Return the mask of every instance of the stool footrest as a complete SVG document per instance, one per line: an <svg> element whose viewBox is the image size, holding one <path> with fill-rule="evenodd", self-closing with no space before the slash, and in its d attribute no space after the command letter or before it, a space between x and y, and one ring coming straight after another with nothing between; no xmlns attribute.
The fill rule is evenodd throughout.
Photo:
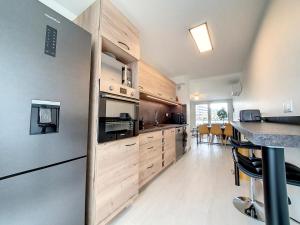
<svg viewBox="0 0 300 225"><path fill-rule="evenodd" d="M233 200L233 204L237 210L246 215L252 218L260 221L263 222L265 221L264 208L264 204L258 201L252 200L250 198L244 197L238 197Z"/></svg>

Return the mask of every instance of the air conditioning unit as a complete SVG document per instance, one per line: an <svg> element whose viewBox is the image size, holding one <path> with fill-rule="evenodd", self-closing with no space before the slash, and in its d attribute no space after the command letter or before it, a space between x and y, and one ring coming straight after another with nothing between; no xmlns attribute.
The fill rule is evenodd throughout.
<svg viewBox="0 0 300 225"><path fill-rule="evenodd" d="M242 91L242 84L243 83L239 82L232 85L232 96L236 97L241 95Z"/></svg>

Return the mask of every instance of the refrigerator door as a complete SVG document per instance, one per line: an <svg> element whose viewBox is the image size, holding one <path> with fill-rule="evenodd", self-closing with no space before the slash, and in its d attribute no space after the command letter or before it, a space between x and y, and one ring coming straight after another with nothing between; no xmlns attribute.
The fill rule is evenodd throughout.
<svg viewBox="0 0 300 225"><path fill-rule="evenodd" d="M1 92L0 97L1 108L0 113L0 178L28 170L86 155L88 126L89 95L91 40L90 34L56 13L36 0L10 0L1 2L0 13L0 28L1 32L0 39L0 88ZM51 101L60 106L58 133L53 133L37 135L30 135L30 127L32 100ZM40 119L46 123L50 121L49 110L44 110ZM46 32L48 32L48 39L46 44Z"/></svg>
<svg viewBox="0 0 300 225"><path fill-rule="evenodd" d="M56 166L0 181L0 197L1 201L0 208L0 224L11 225L81 225L85 224L85 182L86 158L85 158Z"/></svg>

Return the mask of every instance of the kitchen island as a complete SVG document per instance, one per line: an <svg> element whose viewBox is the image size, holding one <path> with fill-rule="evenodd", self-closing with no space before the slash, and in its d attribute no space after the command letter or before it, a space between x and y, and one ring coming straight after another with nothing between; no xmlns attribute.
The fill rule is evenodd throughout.
<svg viewBox="0 0 300 225"><path fill-rule="evenodd" d="M284 152L284 148L300 148L300 125L294 125L275 123L268 123L264 122L260 123L248 122L249 123L241 122L232 122L233 127L241 133L251 142L256 145L262 146L263 175L264 191L265 215L267 225L289 225L290 221L288 207L288 200L286 182L286 173Z"/></svg>

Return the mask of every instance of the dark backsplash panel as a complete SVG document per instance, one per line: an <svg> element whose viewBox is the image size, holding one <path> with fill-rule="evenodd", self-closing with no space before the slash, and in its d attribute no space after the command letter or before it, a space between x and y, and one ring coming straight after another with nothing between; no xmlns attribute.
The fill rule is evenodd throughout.
<svg viewBox="0 0 300 225"><path fill-rule="evenodd" d="M144 120L145 125L152 124L154 124L155 118L155 112L159 113L158 114L158 119L159 123L163 124L164 123L168 123L170 116L169 114L169 117L166 117L166 113L169 113L170 115L170 109L171 107L167 105L155 102L153 102L145 100L141 100L140 103L139 114L139 118L140 120Z"/></svg>
<svg viewBox="0 0 300 225"><path fill-rule="evenodd" d="M172 106L161 103L144 100L140 100L139 119L141 120L143 119L146 126L154 124L155 118L155 113L157 110L158 114L158 120L160 124L168 124L172 123L171 118L171 113L180 113L184 112L184 106Z"/></svg>

